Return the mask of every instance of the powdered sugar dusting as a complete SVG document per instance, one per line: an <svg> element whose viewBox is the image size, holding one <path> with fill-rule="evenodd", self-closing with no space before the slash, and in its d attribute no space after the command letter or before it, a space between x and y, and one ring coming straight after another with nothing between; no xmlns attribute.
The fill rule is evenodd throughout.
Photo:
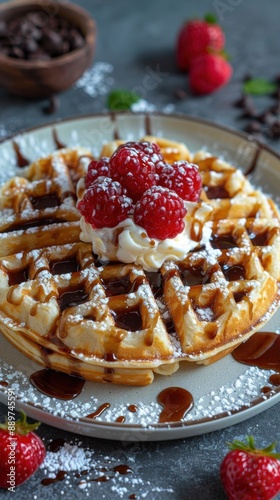
<svg viewBox="0 0 280 500"><path fill-rule="evenodd" d="M8 136L9 135L9 131L7 130L3 124L0 124L0 139L2 139Z"/></svg>
<svg viewBox="0 0 280 500"><path fill-rule="evenodd" d="M13 390L20 401L26 403L32 401L32 405L43 409L54 416L61 417L69 421L77 421L96 411L103 402L107 399L110 404L106 410L101 415L90 421L93 428L97 422L114 424L119 416L124 416L124 430L126 424L140 426L145 429L157 425L162 407L157 402L156 397L149 398L143 390L138 393L132 392L127 387L124 391L119 386L117 397L112 391L108 391L108 386L94 384L89 391L86 390L86 399L82 394L73 400L65 401L49 397L41 393L30 384L29 378L20 368L16 371L11 365L3 362L0 369L0 380L7 380L9 388ZM230 377L230 382L220 384L215 390L210 390L195 398L193 409L185 415L184 421L199 423L201 419L217 417L221 413L231 414L245 407L250 407L253 400L260 398L264 400L270 396L262 394L261 390L263 386L267 385L269 377L273 372L264 370L254 367L250 367L244 370L244 366L242 371L238 376ZM185 377L189 381L186 385L191 392L195 394L195 384L192 380L193 373L189 372ZM201 376L211 377L211 367L196 367L194 375L197 380L196 370L201 369ZM137 403L137 410L134 414L128 410L129 402ZM1 387L1 391L6 392L7 388ZM122 438L124 441L126 435L122 434ZM141 439L141 431L137 439ZM232 360L228 357L227 364Z"/></svg>
<svg viewBox="0 0 280 500"><path fill-rule="evenodd" d="M95 64L83 74L83 75L76 83L76 87L82 89L86 93L92 97L96 97L99 95L106 95L114 83L114 79L112 75L113 71L113 65L109 63L105 62L95 62Z"/></svg>
<svg viewBox="0 0 280 500"><path fill-rule="evenodd" d="M143 479L141 470L137 466L137 456L139 452L137 444L131 448L129 454L129 458L124 464L121 449L119 454L115 451L113 456L97 453L90 447L83 448L81 442L75 437L71 443L66 443L55 451L47 451L45 459L40 468L44 475L43 483L51 489L51 480L55 482L58 475L62 473L59 480L61 489L60 493L63 495L69 487L76 490L78 496L82 494L87 497L92 497L97 494L99 498L104 498L102 490L102 483L106 482L106 493L108 496L108 489L111 491L110 498L131 498L137 488L137 498L149 498L153 492L165 493L163 492L174 493L173 487L165 487L159 485L161 478L154 477L153 484L149 481Z"/></svg>
<svg viewBox="0 0 280 500"><path fill-rule="evenodd" d="M66 443L57 452L47 451L45 459L40 468L44 469L45 473L53 473L62 470L69 472L70 471L81 471L91 466L92 460L92 456L93 452L86 451L80 447L76 444L73 445Z"/></svg>
<svg viewBox="0 0 280 500"><path fill-rule="evenodd" d="M196 313L200 320L201 321L210 321L214 320L215 316L215 315L212 309L208 307L204 308L196 308Z"/></svg>
<svg viewBox="0 0 280 500"><path fill-rule="evenodd" d="M132 104L131 109L132 112L152 112L156 110L156 109L155 105L144 99L140 99L137 102Z"/></svg>

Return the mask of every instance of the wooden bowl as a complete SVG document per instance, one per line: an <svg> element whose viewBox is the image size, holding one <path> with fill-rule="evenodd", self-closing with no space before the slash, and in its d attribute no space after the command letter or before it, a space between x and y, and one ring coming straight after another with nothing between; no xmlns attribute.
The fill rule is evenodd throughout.
<svg viewBox="0 0 280 500"><path fill-rule="evenodd" d="M42 11L51 17L57 16L66 20L78 29L86 41L83 46L65 54L46 60L36 60L18 59L4 55L0 53L0 86L4 87L9 93L26 98L40 98L47 97L60 92L68 88L75 83L92 63L95 51L96 29L96 23L87 11L75 4L67 2L63 4L56 0L48 0L48 2L42 2L42 0L17 0L11 2L0 4L0 21L9 22L15 18L23 18L29 11Z"/></svg>

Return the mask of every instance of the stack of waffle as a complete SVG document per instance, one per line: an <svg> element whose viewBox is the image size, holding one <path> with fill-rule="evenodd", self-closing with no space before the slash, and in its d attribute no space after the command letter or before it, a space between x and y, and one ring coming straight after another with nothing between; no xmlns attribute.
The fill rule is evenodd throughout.
<svg viewBox="0 0 280 500"><path fill-rule="evenodd" d="M203 151L192 155L184 145L154 137L146 137L142 139L158 143L165 160L171 163L180 159L190 160L198 165L203 181L202 199L213 207L210 223L212 234L209 247L199 247L180 262L166 261L158 272L145 272L141 266L116 262L102 263L92 252L91 244L80 241L80 215L76 207L76 188L78 180L85 174L91 156L84 150L62 149L22 169L22 176L10 179L0 190L0 329L6 338L32 360L55 370L78 375L93 381L132 385L147 385L154 380L154 372L169 375L176 371L181 361L209 364L221 358L254 333L271 317L278 304L278 283L280 279L280 260L279 214L272 200L253 187L239 169ZM115 141L104 146L101 156L110 156L119 143Z"/></svg>

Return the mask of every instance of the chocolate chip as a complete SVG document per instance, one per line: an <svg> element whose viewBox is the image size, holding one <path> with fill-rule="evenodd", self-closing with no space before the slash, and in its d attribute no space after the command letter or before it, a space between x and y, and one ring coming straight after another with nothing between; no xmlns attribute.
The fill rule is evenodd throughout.
<svg viewBox="0 0 280 500"><path fill-rule="evenodd" d="M62 38L61 38L60 34L48 29L45 29L42 38L42 43L43 47L46 51L52 55L57 55L61 53Z"/></svg>
<svg viewBox="0 0 280 500"><path fill-rule="evenodd" d="M273 97L277 99L278 100L280 100L280 88L279 86L275 92L274 91Z"/></svg>
<svg viewBox="0 0 280 500"><path fill-rule="evenodd" d="M57 20L58 27L61 29L64 29L68 31L70 30L72 26L71 25L68 21L68 20L61 18Z"/></svg>
<svg viewBox="0 0 280 500"><path fill-rule="evenodd" d="M279 120L275 120L275 121L269 128L268 133L269 137L273 139L277 139L280 138L280 122Z"/></svg>
<svg viewBox="0 0 280 500"><path fill-rule="evenodd" d="M241 116L243 118L254 118L258 115L257 114L255 107L252 105L246 105L243 112Z"/></svg>
<svg viewBox="0 0 280 500"><path fill-rule="evenodd" d="M252 122L248 124L245 128L245 132L246 131L253 134L258 133L261 131L261 125L260 123L256 121L252 121Z"/></svg>
<svg viewBox="0 0 280 500"><path fill-rule="evenodd" d="M245 74L243 78L243 82L245 83L250 80L252 79L252 75L248 73L246 74Z"/></svg>
<svg viewBox="0 0 280 500"><path fill-rule="evenodd" d="M46 114L52 114L56 112L58 110L59 106L59 99L57 96L51 95L48 101L47 107L46 105L43 109L43 112Z"/></svg>
<svg viewBox="0 0 280 500"><path fill-rule="evenodd" d="M275 77L275 83L279 85L280 85L280 74L277 74Z"/></svg>
<svg viewBox="0 0 280 500"><path fill-rule="evenodd" d="M181 100L183 100L187 98L187 94L186 91L180 88L179 88L177 89L176 89L174 93L175 97L176 97Z"/></svg>
<svg viewBox="0 0 280 500"><path fill-rule="evenodd" d="M10 50L9 48L5 47L4 47L0 45L0 53L5 56L9 56Z"/></svg>
<svg viewBox="0 0 280 500"><path fill-rule="evenodd" d="M22 36L19 35L15 33L11 32L9 32L9 35L7 39L5 39L9 45L9 46L11 49L16 46L20 47L22 43Z"/></svg>
<svg viewBox="0 0 280 500"><path fill-rule="evenodd" d="M270 110L273 115L279 115L280 113L280 103L278 104L277 104L271 107Z"/></svg>
<svg viewBox="0 0 280 500"><path fill-rule="evenodd" d="M265 124L269 125L273 123L275 119L275 118L269 109L267 110L266 110L256 117L259 122Z"/></svg>
<svg viewBox="0 0 280 500"><path fill-rule="evenodd" d="M9 34L19 32L20 28L20 19L16 18L18 19L14 19L7 23L7 26Z"/></svg>
<svg viewBox="0 0 280 500"><path fill-rule="evenodd" d="M1 37L6 37L8 34L7 26L5 22L6 21L0 20L0 37L3 38Z"/></svg>
<svg viewBox="0 0 280 500"><path fill-rule="evenodd" d="M26 17L31 21L34 26L35 27L40 29L44 27L48 23L49 17L46 13L42 11L37 11L39 12L30 12L26 14Z"/></svg>
<svg viewBox="0 0 280 500"><path fill-rule="evenodd" d="M253 106L253 102L250 96L246 95L243 95L235 101L234 106L240 108L247 108L251 106Z"/></svg>
<svg viewBox="0 0 280 500"><path fill-rule="evenodd" d="M70 46L72 50L82 47L84 43L84 39L83 38L77 30L72 29L70 32L69 38Z"/></svg>
<svg viewBox="0 0 280 500"><path fill-rule="evenodd" d="M63 40L61 47L61 54L63 54L68 53L71 49L72 51L72 47L70 46L70 42L66 40Z"/></svg>
<svg viewBox="0 0 280 500"><path fill-rule="evenodd" d="M6 22L0 20L0 53L9 57L34 60L40 59L45 60L76 50L83 46L85 42L84 38L76 26L72 25L68 20L55 16L49 16L42 10L28 11L24 16L18 17Z"/></svg>
<svg viewBox="0 0 280 500"><path fill-rule="evenodd" d="M9 51L9 56L13 58L22 59L26 58L25 57L25 54L23 50L19 47L15 47Z"/></svg>
<svg viewBox="0 0 280 500"><path fill-rule="evenodd" d="M51 56L46 52L41 49L36 50L38 51L29 54L28 57L29 60L42 60L46 61L51 59Z"/></svg>
<svg viewBox="0 0 280 500"><path fill-rule="evenodd" d="M32 38L33 36L33 32L34 30L33 25L28 19L24 19L20 25L19 32L23 37Z"/></svg>
<svg viewBox="0 0 280 500"><path fill-rule="evenodd" d="M24 52L27 53L32 54L37 52L38 50L38 44L36 40L31 38L29 39L25 39L23 42L21 47Z"/></svg>

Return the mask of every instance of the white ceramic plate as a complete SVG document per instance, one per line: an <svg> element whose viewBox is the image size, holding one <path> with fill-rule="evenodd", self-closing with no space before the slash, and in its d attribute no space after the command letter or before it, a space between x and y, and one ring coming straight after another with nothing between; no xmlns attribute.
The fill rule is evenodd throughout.
<svg viewBox="0 0 280 500"><path fill-rule="evenodd" d="M18 409L22 408L29 416L53 426L81 434L110 439L140 441L176 439L205 433L232 425L259 413L280 401L280 386L263 395L261 388L267 385L271 372L237 363L230 355L208 367L183 363L179 370L170 377L157 376L151 386L136 388L86 382L82 393L73 400L65 401L45 396L32 386L29 380L30 375L41 368L21 354L0 335L0 381L8 382L8 387L0 386L0 401L6 404L15 395ZM27 131L0 144L0 182L17 173L16 158L12 142L16 139L24 156L31 160L53 151L56 147L53 134L54 128L60 141L68 146L89 146L95 154L99 152L103 143L117 137L129 140L137 140L147 133L185 142L191 151L203 148L222 156L247 172L255 165L250 178L251 182L260 187L276 201L280 188L280 157L268 148L262 147L242 134L205 121L186 117L155 114L148 117L142 114L121 113L117 115L96 115L67 120ZM181 422L159 425L158 420L162 408L157 402L157 395L166 387L181 387L190 391L194 399L194 406ZM267 324L264 330L278 333L280 312L277 312ZM97 419L91 420L84 418L106 403L111 404ZM132 412L127 409L131 405L137 405L137 412ZM125 417L125 423L117 423L116 419L121 416Z"/></svg>

